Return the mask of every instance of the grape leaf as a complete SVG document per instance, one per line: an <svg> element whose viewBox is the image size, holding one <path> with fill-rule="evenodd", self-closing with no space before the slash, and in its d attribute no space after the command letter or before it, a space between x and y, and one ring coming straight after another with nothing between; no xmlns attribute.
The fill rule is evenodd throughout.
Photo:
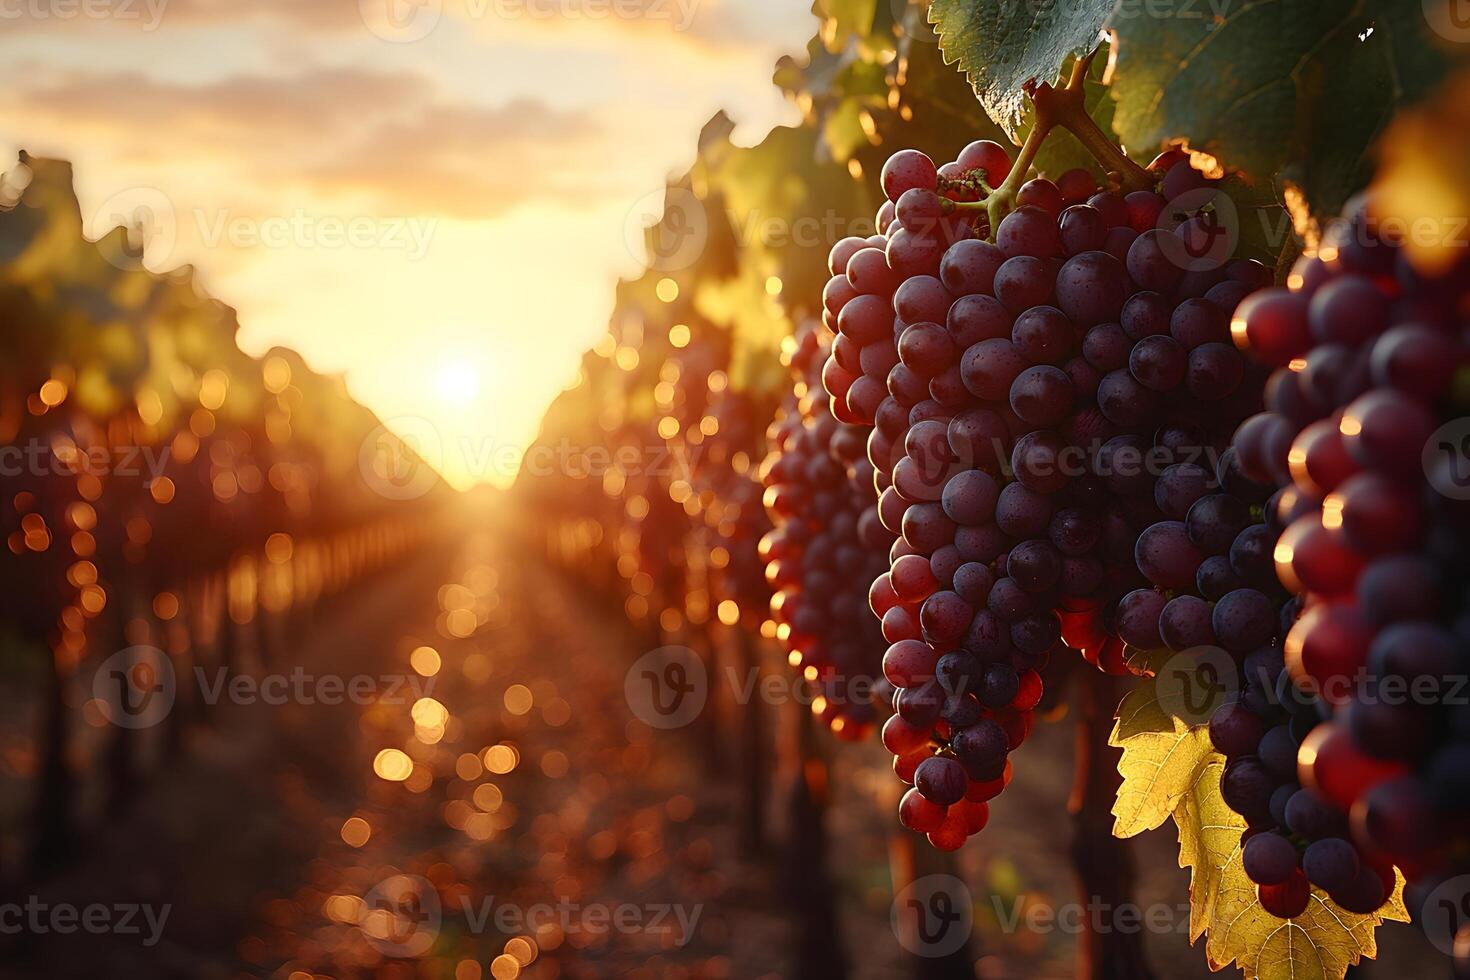
<svg viewBox="0 0 1470 980"><path fill-rule="evenodd" d="M1172 813L1182 797L1191 789L1212 752L1206 725L1193 727L1169 715L1159 703L1154 680L1148 679L1137 685L1121 703L1109 744L1123 749L1119 765L1123 781L1112 809L1115 820L1114 834L1119 837L1129 837L1161 825Z"/></svg>
<svg viewBox="0 0 1470 980"><path fill-rule="evenodd" d="M1127 740L1142 734L1174 735L1177 729L1176 719L1170 716L1160 703L1154 678L1150 677L1139 683L1121 703L1118 710L1114 730L1110 738L1110 745L1119 746ZM1159 659L1157 652L1153 658Z"/></svg>
<svg viewBox="0 0 1470 980"><path fill-rule="evenodd" d="M1191 909L1190 940L1193 944L1205 931L1213 916L1224 870L1236 857L1241 845L1240 836L1246 825L1244 819L1228 807L1220 796L1219 785L1224 765L1223 757L1216 755L1201 766L1189 791L1181 799L1173 814L1180 841L1180 866L1191 870Z"/></svg>
<svg viewBox="0 0 1470 980"><path fill-rule="evenodd" d="M1100 32L1115 4L1115 0L1054 0L1044 3L1017 3L1012 0L932 0L928 18L936 28L947 64L958 62L989 115L1017 142L1023 115L1023 89L1030 81L1055 82L1067 57L1092 51L1100 42Z"/></svg>
<svg viewBox="0 0 1470 980"><path fill-rule="evenodd" d="M850 157L861 147L870 142L863 125L862 118L863 108L855 99L846 99L826 118L821 135L835 160L844 160Z"/></svg>
<svg viewBox="0 0 1470 980"><path fill-rule="evenodd" d="M1255 888L1241 867L1240 838L1246 822L1223 802L1219 788L1225 760L1209 745L1207 725L1190 726L1168 715L1159 705L1148 680L1123 699L1111 743L1124 749L1120 769L1124 779L1114 811L1116 836L1129 837L1173 819L1180 838L1180 866L1191 870L1191 943L1205 936L1210 969L1217 970L1235 962L1248 980L1340 980L1350 965L1376 954L1375 928L1385 920L1409 921L1402 899L1403 879L1399 876L1393 897L1384 908L1369 916L1346 913L1315 888L1307 911L1289 922L1273 917L1259 905Z"/></svg>
<svg viewBox="0 0 1470 980"><path fill-rule="evenodd" d="M1207 932L1206 954L1211 968L1217 970L1235 962L1248 980L1335 980L1364 957L1376 957L1375 929L1384 921L1410 921L1402 899L1404 880L1399 874L1391 901L1376 913L1363 915L1346 912L1314 888L1306 912L1289 921L1273 917L1258 904L1255 885L1248 880L1241 864L1240 834L1246 822L1226 805L1220 795L1220 780L1224 767L1224 758L1214 754L1174 814L1181 842L1180 865L1191 869L1191 942Z"/></svg>
<svg viewBox="0 0 1470 980"><path fill-rule="evenodd" d="M1444 73L1449 61L1425 17L1421 0L1317 0L1311 3L1286 3L1275 0L1216 0L1153 11L1148 4L1122 4L1109 24L1118 36L1114 126L1125 144L1143 155L1178 137L1259 181L1289 180L1301 188L1314 214L1335 214L1347 197L1367 183L1371 170L1368 149L1398 106L1419 99Z"/></svg>
<svg viewBox="0 0 1470 980"><path fill-rule="evenodd" d="M879 0L818 0L814 11L823 21L822 29L823 38L830 50L842 50L849 38L866 36L873 28Z"/></svg>

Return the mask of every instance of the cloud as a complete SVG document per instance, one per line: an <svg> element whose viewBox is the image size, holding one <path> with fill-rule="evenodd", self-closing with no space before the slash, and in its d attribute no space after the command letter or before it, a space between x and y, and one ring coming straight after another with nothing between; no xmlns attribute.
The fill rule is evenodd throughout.
<svg viewBox="0 0 1470 980"><path fill-rule="evenodd" d="M56 14L36 15L52 8L24 5L0 20L7 34L76 31L82 27L144 31L261 25L320 35L356 35L366 41L374 41L373 25L424 15L435 32L455 23L480 27L500 38L541 34L564 39L577 32L590 33L605 45L609 30L670 44L712 49L766 47L776 38L805 38L815 25L809 6L784 0L91 0L66 16Z"/></svg>
<svg viewBox="0 0 1470 980"><path fill-rule="evenodd" d="M215 164L244 170L257 189L288 186L326 195L351 194L389 213L433 213L459 217L487 217L538 197L566 192L593 176L600 129L590 113L558 109L524 96L499 106L448 101L429 78L413 73L332 68L286 77L242 76L199 86L155 80L136 72L71 73L48 79L20 79L10 130L40 137L63 133L74 142L81 133L132 160L164 160L171 155L208 158Z"/></svg>
<svg viewBox="0 0 1470 980"><path fill-rule="evenodd" d="M502 106L435 105L404 119L380 124L335 155L334 160L306 169L301 176L328 189L386 190L396 198L409 200L416 209L469 218L489 216L525 200L550 195L572 194L597 177L595 145L599 138L598 127L586 113L555 111L539 101L521 98Z"/></svg>

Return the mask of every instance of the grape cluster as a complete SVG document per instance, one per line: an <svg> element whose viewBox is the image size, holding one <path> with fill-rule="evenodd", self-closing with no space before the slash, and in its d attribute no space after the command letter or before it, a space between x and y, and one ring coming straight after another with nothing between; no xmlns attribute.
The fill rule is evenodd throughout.
<svg viewBox="0 0 1470 980"><path fill-rule="evenodd" d="M1367 914L1381 906L1393 881L1391 869L1365 861L1348 840L1346 813L1297 781L1298 748L1323 721L1325 705L1311 692L1296 689L1286 668L1282 642L1296 619L1300 604L1279 584L1272 551L1297 502L1291 487L1275 491L1244 474L1234 449L1226 451L1213 475L1171 466L1154 487L1160 509L1184 518L1157 523L1140 536L1136 550L1137 566L1155 587L1132 592L1120 603L1116 626L1125 642L1142 649L1162 648L1199 661L1195 666L1202 681L1206 663L1217 670L1228 661L1234 672L1227 696L1208 719L1211 744L1227 759L1220 786L1224 801L1248 822L1242 837L1242 863L1265 911L1287 920L1304 912L1312 884L1324 889L1345 910Z"/></svg>
<svg viewBox="0 0 1470 980"><path fill-rule="evenodd" d="M1339 907L1357 914L1369 914L1382 906L1395 884L1391 865L1355 847L1350 838L1347 813L1313 788L1299 784L1297 760L1302 746L1324 727L1323 719L1330 709L1315 694L1297 689L1287 668L1279 641L1249 653L1242 662L1244 677L1240 699L1226 702L1210 719L1211 744L1228 759L1220 787L1225 802L1246 819L1248 827L1242 834L1242 868L1256 886L1259 901L1266 911L1282 919L1294 918L1307 910L1313 885L1327 893ZM1283 627L1294 613L1290 603L1283 612Z"/></svg>
<svg viewBox="0 0 1470 980"><path fill-rule="evenodd" d="M764 488L751 461L760 435L755 408L748 394L726 387L711 395L704 423L714 434L703 439L702 451L693 458L694 486L710 503L703 512L711 569L711 594L716 603L730 602L742 613L767 609L773 592L765 576L765 565L756 543L771 530L771 521L763 505Z"/></svg>
<svg viewBox="0 0 1470 980"><path fill-rule="evenodd" d="M1275 574L1271 556L1276 537L1270 522L1259 517L1273 490L1243 474L1234 449L1223 452L1214 468L1191 462L1168 465L1154 485L1154 503L1164 517L1140 533L1134 547L1135 565L1151 586L1130 592L1118 604L1115 620L1117 635L1128 644L1142 650L1166 649L1179 654L1199 648L1224 649L1238 660L1271 643L1280 632L1278 612L1288 599Z"/></svg>
<svg viewBox="0 0 1470 980"><path fill-rule="evenodd" d="M1416 270L1395 238L1384 234L1368 200L1359 198L1325 238L1318 252L1299 261L1285 287L1264 291L1241 304L1232 326L1238 343L1275 369L1267 386L1266 411L1245 422L1236 438L1244 472L1287 485L1273 503L1281 534L1271 550L1279 579L1300 598L1301 614L1284 639L1285 668L1292 688L1322 701L1324 722L1305 735L1295 757L1296 769L1316 802L1346 813L1353 846L1311 844L1302 860L1306 878L1349 909L1365 908L1391 886L1390 864L1414 879L1442 868L1470 842L1470 709L1454 694L1470 671L1470 621L1463 601L1470 576L1470 507L1455 497L1454 468L1464 450L1451 439L1438 457L1434 436L1440 424L1464 412L1454 408L1456 374L1467 365L1466 309L1470 293L1470 259L1460 247L1443 275L1430 277Z"/></svg>
<svg viewBox="0 0 1470 980"><path fill-rule="evenodd" d="M871 731L877 719L872 696L883 642L878 627L865 610L867 586L885 565L884 558L892 536L877 519L873 468L864 457L864 432L860 427L843 423L833 415L821 386L821 368L829 351L815 326L803 330L785 356L797 382L767 434L772 451L761 470L765 504L775 527L760 540L759 555L766 563L766 578L774 592L770 608L790 660L820 691L813 708L839 738L856 741Z"/></svg>
<svg viewBox="0 0 1470 980"><path fill-rule="evenodd" d="M895 535L888 572L875 580L869 599L889 644L884 673L900 690L883 736L900 777L917 788L905 797L900 819L942 848L954 848L985 822L976 807L1002 788L1008 753L1024 741L1043 690L1039 670L1068 644L1105 669L1124 672L1123 644L1107 630L1118 598L1142 583L1133 561L1137 533L1164 517L1155 504L1149 454L1221 448L1240 421L1260 406L1261 375L1229 344L1228 311L1270 278L1258 263L1194 255L1213 246L1211 212L1181 214L1177 227L1167 227L1166 206L1212 186L1179 152L1155 160L1162 193L1104 191L1086 170L1026 181L990 241L983 210L964 206L1007 178L1012 163L1002 146L979 140L943 167L913 149L894 154L881 173L887 200L878 216L879 237L845 239L833 248L824 314L839 333L822 380L850 419L873 422L867 456L878 474L880 520Z"/></svg>

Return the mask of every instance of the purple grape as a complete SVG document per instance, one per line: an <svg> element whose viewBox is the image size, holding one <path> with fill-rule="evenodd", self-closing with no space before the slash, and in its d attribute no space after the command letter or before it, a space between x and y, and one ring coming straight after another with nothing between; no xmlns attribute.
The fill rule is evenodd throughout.
<svg viewBox="0 0 1470 980"><path fill-rule="evenodd" d="M1211 624L1211 611L1208 603L1195 596L1181 595L1169 601L1163 608L1159 622L1159 631L1162 641L1171 651L1181 652L1199 647L1216 645L1216 636Z"/></svg>
<svg viewBox="0 0 1470 980"><path fill-rule="evenodd" d="M1158 588L1169 589L1187 588L1193 584L1197 569L1205 557L1188 539L1184 523L1177 521L1165 521L1153 525L1140 534L1135 549L1135 558L1139 570Z"/></svg>
<svg viewBox="0 0 1470 980"><path fill-rule="evenodd" d="M1010 389L1010 403L1012 410L1024 421L1035 426L1052 426L1063 420L1071 411L1076 393L1070 378L1064 371L1049 365L1038 365L1026 369L1017 376Z"/></svg>
<svg viewBox="0 0 1470 980"><path fill-rule="evenodd" d="M1062 312L1054 307L1040 306L1025 311L1016 318L1012 330L1011 339L1019 351L1033 364L1059 364L1066 360L1073 348L1075 331L1071 323Z"/></svg>
<svg viewBox="0 0 1470 980"><path fill-rule="evenodd" d="M1248 878L1256 884L1267 885L1280 884L1292 876L1298 869L1298 855L1295 847L1284 837L1277 833L1269 832L1255 835L1245 842L1242 854L1242 866Z"/></svg>
<svg viewBox="0 0 1470 980"><path fill-rule="evenodd" d="M1269 641L1276 631L1276 611L1269 598L1259 591L1247 588L1230 592L1216 603L1212 616L1213 631L1220 645L1230 652L1243 654Z"/></svg>
<svg viewBox="0 0 1470 980"><path fill-rule="evenodd" d="M1051 304L1054 296L1055 279L1045 260L1031 256L1020 255L1006 260L997 271L994 284L995 295L1010 313L1018 314L1032 307Z"/></svg>
<svg viewBox="0 0 1470 980"><path fill-rule="evenodd" d="M1067 260L1056 277L1056 294L1058 305L1073 323L1086 328L1098 323L1117 320L1128 293L1127 275L1121 262L1106 252L1090 251L1080 253Z"/></svg>
<svg viewBox="0 0 1470 980"><path fill-rule="evenodd" d="M1021 206L1001 220L996 235L996 246L1009 258L1019 256L1032 256L1045 259L1061 255L1061 245L1055 216L1036 206Z"/></svg>
<svg viewBox="0 0 1470 980"><path fill-rule="evenodd" d="M1184 381L1192 359L1180 344L1169 336L1148 336L1139 341L1133 348L1128 361L1129 371L1138 383L1154 391L1165 392L1175 389Z"/></svg>
<svg viewBox="0 0 1470 980"><path fill-rule="evenodd" d="M1132 646L1147 650L1156 649L1162 645L1160 626L1161 615L1166 602L1165 597L1152 589L1140 589L1127 593L1119 603L1116 614L1115 630L1122 639Z"/></svg>
<svg viewBox="0 0 1470 980"><path fill-rule="evenodd" d="M1166 517L1175 520L1184 520L1196 502L1207 494L1214 481L1213 474L1194 463L1176 463L1166 468L1160 476L1154 490L1155 502Z"/></svg>

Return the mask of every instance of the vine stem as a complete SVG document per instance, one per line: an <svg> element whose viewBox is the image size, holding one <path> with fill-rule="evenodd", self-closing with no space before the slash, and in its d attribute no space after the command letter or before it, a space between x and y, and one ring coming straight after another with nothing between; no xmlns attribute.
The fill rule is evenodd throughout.
<svg viewBox="0 0 1470 980"><path fill-rule="evenodd" d="M1042 145L1053 130L1060 127L1070 131L1104 169L1116 179L1123 193L1153 189L1157 178L1130 159L1095 122L1087 112L1085 100L1085 83L1097 52L1095 50L1075 61L1066 85L1060 87L1044 84L1035 87L1031 94L1035 123L1025 139L1005 181L978 202L955 202L947 211L984 212L989 223L989 237L993 240L998 225L1014 208L1017 195Z"/></svg>
<svg viewBox="0 0 1470 980"><path fill-rule="evenodd" d="M1113 707L1121 696L1121 685L1116 677L1088 673L1076 687L1077 709L1074 780L1068 804L1074 826L1070 851L1080 899L1085 908L1098 910L1106 918L1099 922L1089 913L1086 927L1078 937L1077 977L1081 980L1156 980L1146 959L1141 933L1116 928L1113 918L1119 910L1134 905L1135 870L1127 843L1114 837L1111 808L1122 778L1118 770L1120 751L1107 745L1113 718Z"/></svg>
<svg viewBox="0 0 1470 980"><path fill-rule="evenodd" d="M955 202L955 210L983 212L987 215L989 236L992 241L1000 223L1014 208L1016 197L1041 147L1055 124L1045 119L1038 113L1036 124L1027 136L1005 180L980 202Z"/></svg>
<svg viewBox="0 0 1470 980"><path fill-rule="evenodd" d="M1123 192L1152 189L1156 181L1155 176L1131 160L1096 123L1087 112L1085 84L1093 59L1097 54L1095 50L1074 64L1067 83L1064 87L1040 86L1033 98L1039 120L1044 115L1073 134L1104 169L1111 175L1116 175Z"/></svg>

